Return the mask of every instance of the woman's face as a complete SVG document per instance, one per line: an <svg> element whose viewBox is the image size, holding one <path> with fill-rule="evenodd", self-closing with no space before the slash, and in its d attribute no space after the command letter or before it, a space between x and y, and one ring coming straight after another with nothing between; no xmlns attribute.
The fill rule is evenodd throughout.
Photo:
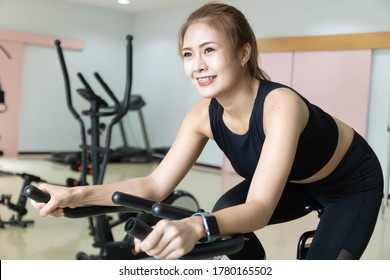
<svg viewBox="0 0 390 280"><path fill-rule="evenodd" d="M199 22L189 26L184 36L183 43L182 54L185 74L194 84L201 96L208 98L221 97L229 93L232 88L237 85L242 74L242 68L240 59L238 54L233 53L233 48L220 32L219 32L205 23Z"/></svg>

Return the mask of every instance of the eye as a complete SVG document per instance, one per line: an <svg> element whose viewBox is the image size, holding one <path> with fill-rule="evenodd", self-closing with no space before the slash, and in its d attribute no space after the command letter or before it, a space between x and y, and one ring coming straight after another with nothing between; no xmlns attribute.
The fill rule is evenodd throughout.
<svg viewBox="0 0 390 280"><path fill-rule="evenodd" d="M183 58L190 58L192 56L191 52L183 52L182 55Z"/></svg>
<svg viewBox="0 0 390 280"><path fill-rule="evenodd" d="M206 54L210 53L216 50L210 47L207 47L204 52Z"/></svg>

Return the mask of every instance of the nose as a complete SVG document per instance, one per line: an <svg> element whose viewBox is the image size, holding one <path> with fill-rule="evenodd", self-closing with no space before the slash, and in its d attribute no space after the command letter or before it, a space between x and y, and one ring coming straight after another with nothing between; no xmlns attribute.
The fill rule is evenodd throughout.
<svg viewBox="0 0 390 280"><path fill-rule="evenodd" d="M207 69L207 66L202 56L198 56L194 59L193 72L194 73L198 73L202 72Z"/></svg>

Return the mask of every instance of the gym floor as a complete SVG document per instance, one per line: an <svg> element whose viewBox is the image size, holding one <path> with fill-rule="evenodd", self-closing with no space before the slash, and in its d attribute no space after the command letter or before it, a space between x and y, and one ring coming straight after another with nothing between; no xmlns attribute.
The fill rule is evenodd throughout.
<svg viewBox="0 0 390 280"><path fill-rule="evenodd" d="M74 260L77 253L81 251L90 254L97 254L99 250L92 246L92 238L88 233L88 218L77 219L59 218L40 218L37 211L27 202L28 213L22 219L35 221L26 227L7 225L0 229L0 259L7 260ZM20 156L16 158L0 157L0 171L8 171L15 175L0 175L0 195L11 195L11 203L17 203L22 187L22 178L16 173L26 173L38 176L51 183L65 184L66 178L78 178L79 174L71 169L66 165L50 161L48 156ZM296 259L296 250L299 237L303 232L314 229L318 221L316 213L311 213L303 218L283 224L269 226L256 232L264 245L267 252L267 259L274 260L291 260ZM210 210L218 197L231 186L235 185L240 179L237 175L229 174L224 174L217 170L199 167L194 167L177 188L193 194L203 209ZM383 207L379 216L373 236L362 258L368 260L390 259L390 209ZM137 164L131 163L113 163L108 165L104 182L113 182L150 173L155 168L156 163ZM0 203L0 219L8 222L15 213ZM113 227L114 240L120 240L123 234L123 224Z"/></svg>

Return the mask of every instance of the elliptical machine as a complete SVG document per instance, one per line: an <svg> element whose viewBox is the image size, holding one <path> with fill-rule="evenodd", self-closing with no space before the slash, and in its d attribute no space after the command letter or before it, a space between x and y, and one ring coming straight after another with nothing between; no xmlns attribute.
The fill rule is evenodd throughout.
<svg viewBox="0 0 390 280"><path fill-rule="evenodd" d="M122 101L120 103L107 89L106 91L115 104L114 108L110 108L104 100L94 92L81 73L77 74L85 88L76 90L81 96L90 102L90 109L82 112L82 114L89 117L91 121L91 145L87 145L85 125L80 115L75 109L72 103L71 87L68 73L60 41L56 39L55 44L63 75L65 86L66 99L68 108L80 125L81 137L82 141L81 146L81 155L80 186L87 185L87 176L89 172L88 164L90 160L92 165L91 172L94 185L103 184L105 172L110 159L112 130L115 125L125 116L129 109L130 103L132 79L132 35L126 37L127 44L126 49L126 78L125 93ZM115 241L112 232L112 227L116 226L126 221L129 217L138 215L140 213L130 211L130 212L118 214L118 220L114 221L111 216L103 214L88 218L90 234L93 236L93 246L100 249L98 255L89 255L83 252L79 252L76 257L78 259L88 260L95 259L108 259L112 260L127 259L134 259L134 255L131 253L129 242ZM190 194L183 191L175 191L164 201L167 203L172 203L183 197L190 199L190 203L195 204L195 208L199 208L198 201ZM106 131L105 146L100 146L100 132L102 125L99 120L103 117L112 117L110 123L105 127ZM156 220L147 215L142 218L151 223L157 222ZM97 80L101 77L95 74Z"/></svg>

